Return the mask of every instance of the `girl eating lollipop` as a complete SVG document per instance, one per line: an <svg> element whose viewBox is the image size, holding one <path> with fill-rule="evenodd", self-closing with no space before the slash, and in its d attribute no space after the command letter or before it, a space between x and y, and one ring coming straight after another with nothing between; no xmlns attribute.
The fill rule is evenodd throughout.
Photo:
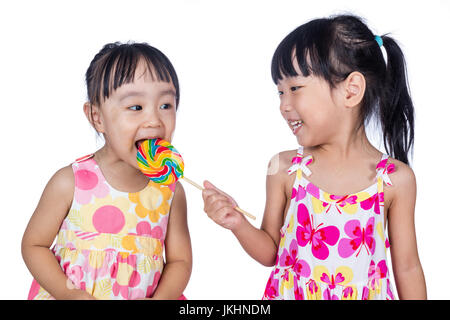
<svg viewBox="0 0 450 320"><path fill-rule="evenodd" d="M79 158L71 164L57 171L48 183L25 231L22 242L22 252L24 260L34 278L29 294L28 299L184 299L183 292L191 275L192 257L190 239L187 223L185 193L180 182L166 185L153 182L140 172L136 159L137 151L143 141L156 138L171 141L175 129L176 115L180 95L177 75L170 61L161 51L145 43L111 43L105 45L91 62L86 74L88 101L84 105L84 113L95 130L104 137L105 145L93 154ZM51 247L56 235L56 244Z"/></svg>
<svg viewBox="0 0 450 320"><path fill-rule="evenodd" d="M399 299L426 299L426 285L417 250L414 221L416 190L415 175L409 166L408 153L414 142L414 111L408 88L405 63L401 49L392 37L374 35L358 16L340 15L329 18L312 20L291 32L278 46L272 60L272 78L278 89L281 114L297 139L300 146L297 150L281 152L272 159L267 177L267 195L264 215L260 229L252 226L235 208L238 204L228 195L205 180L203 195L205 213L218 224L231 230L248 254L265 266L274 266L266 285L263 299L394 299L395 295L389 270L386 252L389 246ZM368 140L364 129L372 115L380 122L387 155L380 152ZM388 223L388 237L385 231ZM386 52L385 60L382 50Z"/></svg>

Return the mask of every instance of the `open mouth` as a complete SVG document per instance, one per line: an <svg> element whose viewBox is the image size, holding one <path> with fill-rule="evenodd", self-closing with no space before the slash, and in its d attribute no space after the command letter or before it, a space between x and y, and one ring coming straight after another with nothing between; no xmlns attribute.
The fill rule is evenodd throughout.
<svg viewBox="0 0 450 320"><path fill-rule="evenodd" d="M303 125L303 121L301 120L288 120L288 122L290 126L291 127L294 134L295 134L298 129Z"/></svg>
<svg viewBox="0 0 450 320"><path fill-rule="evenodd" d="M135 142L135 144L136 148L139 149L139 146L147 139L142 139Z"/></svg>
<svg viewBox="0 0 450 320"><path fill-rule="evenodd" d="M147 137L149 138L145 138L137 140L135 143L136 148L139 149L140 145L147 140L156 139L161 137Z"/></svg>

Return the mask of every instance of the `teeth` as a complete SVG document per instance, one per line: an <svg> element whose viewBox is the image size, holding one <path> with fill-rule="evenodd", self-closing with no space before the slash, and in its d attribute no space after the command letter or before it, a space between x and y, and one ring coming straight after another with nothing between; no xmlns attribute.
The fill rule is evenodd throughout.
<svg viewBox="0 0 450 320"><path fill-rule="evenodd" d="M293 128L293 130L297 129L298 127L302 126L303 122L302 120L297 120L293 121L289 121L289 123Z"/></svg>

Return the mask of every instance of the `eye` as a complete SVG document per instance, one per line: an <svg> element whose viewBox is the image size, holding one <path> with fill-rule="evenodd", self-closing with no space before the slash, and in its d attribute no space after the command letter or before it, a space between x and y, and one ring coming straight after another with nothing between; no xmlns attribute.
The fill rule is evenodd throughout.
<svg viewBox="0 0 450 320"><path fill-rule="evenodd" d="M278 95L280 96L283 95L283 91L278 91Z"/></svg>
<svg viewBox="0 0 450 320"><path fill-rule="evenodd" d="M171 104L162 104L160 107L160 109L166 110L171 108L172 107Z"/></svg>
<svg viewBox="0 0 450 320"><path fill-rule="evenodd" d="M142 110L142 106L138 105L135 105L128 108L131 110L138 111Z"/></svg>
<svg viewBox="0 0 450 320"><path fill-rule="evenodd" d="M293 86L295 87L291 87L290 89L292 92L296 91L302 87L300 86Z"/></svg>

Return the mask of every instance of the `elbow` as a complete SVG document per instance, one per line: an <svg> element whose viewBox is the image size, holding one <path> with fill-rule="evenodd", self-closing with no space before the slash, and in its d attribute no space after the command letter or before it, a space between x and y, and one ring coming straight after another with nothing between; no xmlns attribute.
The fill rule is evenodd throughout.
<svg viewBox="0 0 450 320"><path fill-rule="evenodd" d="M274 260L273 262L259 262L266 267L273 267L275 264Z"/></svg>
<svg viewBox="0 0 450 320"><path fill-rule="evenodd" d="M275 253L271 253L263 257L260 257L263 259L258 259L258 262L267 267L271 267L275 266L275 265L277 261L277 251L273 252Z"/></svg>

